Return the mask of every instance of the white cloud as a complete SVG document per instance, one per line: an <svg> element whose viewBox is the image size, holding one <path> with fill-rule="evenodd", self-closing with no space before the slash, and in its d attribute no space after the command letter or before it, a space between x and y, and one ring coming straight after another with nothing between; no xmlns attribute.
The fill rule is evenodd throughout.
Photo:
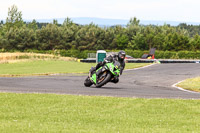
<svg viewBox="0 0 200 133"><path fill-rule="evenodd" d="M128 19L132 17L136 17L143 20L149 20L184 21L200 22L199 14L200 12L199 4L200 6L200 1L196 0L100 0L58 0L10 0L8 1L4 0L0 0L0 19L6 19L8 10L8 6L9 7L14 4L18 7L19 11L22 11L23 17L25 19L51 18L55 18L76 17L92 17L111 18Z"/></svg>

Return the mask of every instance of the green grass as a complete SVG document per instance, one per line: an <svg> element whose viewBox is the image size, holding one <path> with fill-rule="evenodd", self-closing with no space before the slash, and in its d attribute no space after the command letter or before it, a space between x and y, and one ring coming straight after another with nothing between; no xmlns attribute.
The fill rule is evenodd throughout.
<svg viewBox="0 0 200 133"><path fill-rule="evenodd" d="M199 92L200 92L200 77L195 78L187 79L186 80L178 84L177 86L185 89L194 91Z"/></svg>
<svg viewBox="0 0 200 133"><path fill-rule="evenodd" d="M200 113L200 101L198 100L163 99L150 99L128 98L101 97L89 96L75 96L67 95L45 94L22 94L0 93L0 133L7 133L11 132L20 133L24 133L31 132L35 133L54 132L66 132L73 133L81 132L90 133L96 132L105 133L114 133L118 132L123 133L131 133L135 132L140 133L189 133L193 132L196 133L200 131L200 121L199 117Z"/></svg>
<svg viewBox="0 0 200 133"><path fill-rule="evenodd" d="M87 73L92 66L96 66L96 64L94 63L83 63L70 61L54 60L35 60L31 61L21 62L16 63L0 64L0 76L13 75L13 76L20 75L44 74L61 73ZM139 63L127 63L126 66L128 69L133 68L144 66L149 64Z"/></svg>

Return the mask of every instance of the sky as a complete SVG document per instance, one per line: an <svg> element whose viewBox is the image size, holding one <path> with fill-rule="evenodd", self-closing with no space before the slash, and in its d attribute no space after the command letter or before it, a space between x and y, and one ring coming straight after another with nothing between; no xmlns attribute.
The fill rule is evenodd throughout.
<svg viewBox="0 0 200 133"><path fill-rule="evenodd" d="M108 18L111 19L128 19L135 17L140 20L149 20L168 21L191 22L200 22L200 0L0 0L0 20L5 20L7 16L8 10L12 5L16 5L19 11L22 11L22 19L44 19L61 18L85 17Z"/></svg>

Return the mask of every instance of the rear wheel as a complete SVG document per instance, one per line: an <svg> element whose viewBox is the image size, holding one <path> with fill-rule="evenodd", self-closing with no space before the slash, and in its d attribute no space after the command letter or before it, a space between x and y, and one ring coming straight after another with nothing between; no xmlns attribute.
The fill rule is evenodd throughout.
<svg viewBox="0 0 200 133"><path fill-rule="evenodd" d="M84 84L86 87L89 87L93 84L89 78L89 76L85 79Z"/></svg>
<svg viewBox="0 0 200 133"><path fill-rule="evenodd" d="M103 72L105 73L100 74L99 78L97 82L96 87L100 88L101 87L110 81L111 77L111 73L107 71Z"/></svg>

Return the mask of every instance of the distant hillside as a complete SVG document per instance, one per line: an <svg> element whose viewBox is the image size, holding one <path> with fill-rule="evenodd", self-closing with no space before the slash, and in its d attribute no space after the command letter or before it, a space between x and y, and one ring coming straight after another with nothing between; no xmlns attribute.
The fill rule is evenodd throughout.
<svg viewBox="0 0 200 133"><path fill-rule="evenodd" d="M130 21L127 19L128 20L124 19L108 19L100 18L80 17L76 17L74 18L70 18L72 19L74 23L81 24L83 25L93 23L101 26L105 26L122 25L128 25L126 24ZM154 25L160 25L169 24L173 26L176 26L180 24L181 23L185 23L195 25L200 25L200 21L199 23L195 22L186 22L170 21L162 21L146 20L140 20L140 24L147 25L151 24ZM52 23L53 21L53 19L36 19L37 22L45 22ZM55 18L58 22L58 23L62 24L64 22L65 18ZM32 21L30 20L24 20L27 21Z"/></svg>

